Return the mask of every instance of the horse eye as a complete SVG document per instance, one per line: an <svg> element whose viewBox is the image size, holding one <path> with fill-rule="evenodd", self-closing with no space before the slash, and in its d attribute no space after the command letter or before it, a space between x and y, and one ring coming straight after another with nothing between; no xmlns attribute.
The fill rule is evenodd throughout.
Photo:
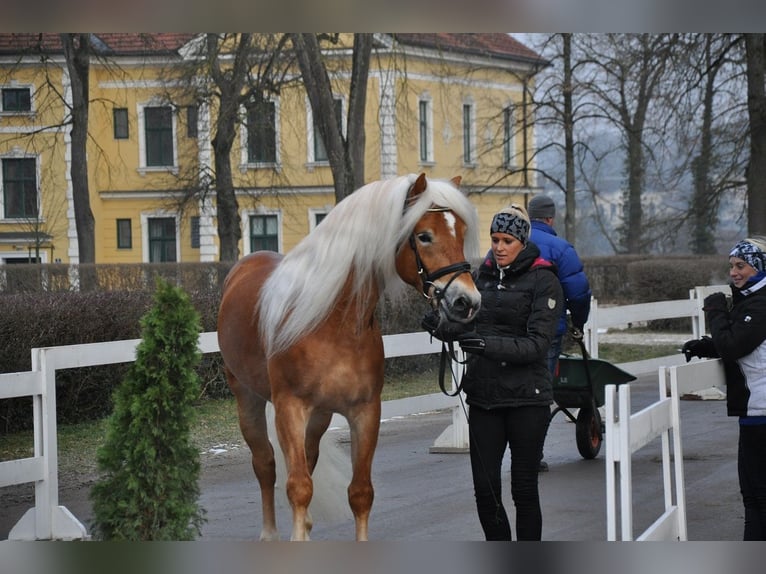
<svg viewBox="0 0 766 574"><path fill-rule="evenodd" d="M425 244L430 243L431 243L432 239L431 233L427 232L422 232L417 234L417 237L420 242Z"/></svg>

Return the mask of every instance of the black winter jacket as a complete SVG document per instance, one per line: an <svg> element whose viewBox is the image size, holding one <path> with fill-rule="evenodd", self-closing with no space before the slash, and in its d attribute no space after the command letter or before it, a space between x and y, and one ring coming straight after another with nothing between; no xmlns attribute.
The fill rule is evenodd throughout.
<svg viewBox="0 0 766 574"><path fill-rule="evenodd" d="M724 296L720 292L705 299L705 312L715 349L706 355L722 358L727 386L727 413L731 416L766 416L766 277L754 284L747 285L745 289L739 289L732 284L732 307L728 309Z"/></svg>
<svg viewBox="0 0 766 574"><path fill-rule="evenodd" d="M499 270L491 251L477 270L473 274L474 280L482 296L482 303L476 319L476 331L487 340L483 355L469 354L466 372L462 382L468 404L486 409L532 405L550 405L553 399L551 376L547 366L547 353L557 329L563 306L563 295L554 264L539 257L539 248L530 241L515 261L504 270Z"/></svg>

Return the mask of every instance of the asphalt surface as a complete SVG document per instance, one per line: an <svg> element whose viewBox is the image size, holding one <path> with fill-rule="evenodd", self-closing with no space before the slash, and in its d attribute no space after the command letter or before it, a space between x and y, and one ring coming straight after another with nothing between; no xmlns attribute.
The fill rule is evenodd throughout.
<svg viewBox="0 0 766 574"><path fill-rule="evenodd" d="M384 541L477 541L483 539L474 504L468 456L464 453L432 453L430 447L453 419L449 409L383 421L373 467L375 498L370 523L370 539ZM726 416L724 401L683 400L681 406L683 453L685 468L688 539L700 541L741 541L743 516L736 471L737 421ZM561 412L552 419L544 453L551 470L540 474L540 488L543 510L543 539L551 541L606 541L605 445L594 460L585 460L576 451L575 426ZM256 541L261 529L260 496L246 447L206 456L200 478L201 500L207 519L200 539L208 541ZM633 455L633 524L636 537L663 512L661 447L658 439ZM330 504L340 515L315 510L312 540L354 540L354 524L345 504L345 484L338 484L335 501ZM87 485L62 489L59 500L86 526L91 516ZM632 408L635 412L658 399L656 375L642 377L631 383ZM0 539L6 539L8 532L30 503L6 497L0 512ZM283 539L290 539L290 515L288 503L282 498L278 499L278 524ZM513 526L513 506L510 496L509 461L503 463L508 480L504 485L503 498ZM348 452L348 430L330 430L329 438Z"/></svg>

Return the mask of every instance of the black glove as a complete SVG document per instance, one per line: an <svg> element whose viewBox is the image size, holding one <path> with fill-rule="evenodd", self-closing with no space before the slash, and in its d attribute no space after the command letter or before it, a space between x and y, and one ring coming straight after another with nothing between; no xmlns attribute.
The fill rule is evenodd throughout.
<svg viewBox="0 0 766 574"><path fill-rule="evenodd" d="M704 358L716 356L715 347L711 338L707 336L703 336L702 338L690 340L685 342L681 350L685 357L687 364L692 357Z"/></svg>
<svg viewBox="0 0 766 574"><path fill-rule="evenodd" d="M486 347L486 342L485 338L474 331L460 335L456 338L462 350L467 353L478 354L483 354Z"/></svg>
<svg viewBox="0 0 766 574"><path fill-rule="evenodd" d="M727 309L727 302L726 297L722 292L717 292L710 295L704 299L703 304L703 311L717 310L726 311Z"/></svg>
<svg viewBox="0 0 766 574"><path fill-rule="evenodd" d="M474 327L473 323L466 324L454 321L444 320L438 310L431 310L426 313L421 321L421 326L435 338L445 342L455 341L461 336L471 331Z"/></svg>
<svg viewBox="0 0 766 574"><path fill-rule="evenodd" d="M570 333L573 339L577 341L581 341L582 340L584 335L583 330L583 326L578 327L574 325Z"/></svg>

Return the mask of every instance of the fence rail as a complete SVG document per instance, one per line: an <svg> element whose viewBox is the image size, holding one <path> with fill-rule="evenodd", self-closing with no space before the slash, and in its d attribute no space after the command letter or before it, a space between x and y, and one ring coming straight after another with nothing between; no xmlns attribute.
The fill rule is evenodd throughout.
<svg viewBox="0 0 766 574"><path fill-rule="evenodd" d="M25 513L9 534L9 538L18 540L81 539L87 537L86 529L66 508L58 504L58 461L55 382L56 371L71 368L133 362L139 339L32 349L32 368L30 372L0 374L0 399L29 396L33 397L34 441L34 457L0 462L0 487L35 482L35 506ZM708 286L691 289L689 300L653 303L599 309L595 300L591 318L586 326L586 343L592 356L597 357L599 331L629 322L666 318L691 317L694 335L704 332L704 316L701 305L705 294L718 290L725 290L725 286ZM441 345L424 332L383 336L384 350L386 358L427 354L440 352ZM456 406L453 410L453 424L438 438L433 450L463 450L467 445L467 423L461 409ZM383 405L382 416L394 416L451 406L445 395L438 393L408 403L409 407L397 400ZM202 353L219 352L216 332L207 332L200 335L199 348ZM420 410L408 412L408 407Z"/></svg>

